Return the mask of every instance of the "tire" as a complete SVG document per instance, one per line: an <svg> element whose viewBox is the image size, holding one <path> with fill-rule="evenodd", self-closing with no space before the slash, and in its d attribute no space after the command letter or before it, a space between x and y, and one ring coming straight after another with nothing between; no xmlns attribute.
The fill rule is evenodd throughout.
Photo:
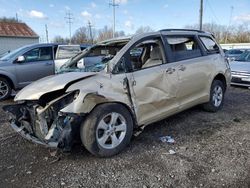
<svg viewBox="0 0 250 188"><path fill-rule="evenodd" d="M108 103L96 106L93 111L87 116L85 120L81 125L80 130L80 134L82 142L85 148L91 153L96 156L101 157L109 157L117 154L123 150L129 143L131 139L133 132L133 120L130 113L127 108L120 104Z"/></svg>
<svg viewBox="0 0 250 188"><path fill-rule="evenodd" d="M0 101L2 101L8 98L9 98L10 94L11 96L12 89L10 83L6 80L8 79L2 78L0 76Z"/></svg>
<svg viewBox="0 0 250 188"><path fill-rule="evenodd" d="M214 80L212 83L210 91L210 99L208 103L203 104L203 108L205 111L212 112L216 112L222 108L224 103L225 86L223 84L220 80Z"/></svg>

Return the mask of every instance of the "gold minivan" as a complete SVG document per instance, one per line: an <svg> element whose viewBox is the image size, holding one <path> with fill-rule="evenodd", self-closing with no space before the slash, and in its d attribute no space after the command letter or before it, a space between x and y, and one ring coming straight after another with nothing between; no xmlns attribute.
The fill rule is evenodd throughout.
<svg viewBox="0 0 250 188"><path fill-rule="evenodd" d="M231 76L229 64L224 57L224 52L215 40L212 34L197 30L173 29L168 29L156 32L140 34L130 37L117 38L101 42L88 48L60 67L60 74L44 78L29 85L20 91L15 98L17 104L5 106L4 110L10 112L12 117L11 126L24 137L36 143L69 151L77 138L81 139L85 148L93 154L100 157L106 157L114 155L123 150L130 141L134 130L160 120L201 103L206 111L215 112L222 108L226 89L230 83Z"/></svg>

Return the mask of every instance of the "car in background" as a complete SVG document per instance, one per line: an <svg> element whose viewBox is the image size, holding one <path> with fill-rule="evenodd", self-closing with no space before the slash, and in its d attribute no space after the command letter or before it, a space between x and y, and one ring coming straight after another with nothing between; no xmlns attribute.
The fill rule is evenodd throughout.
<svg viewBox="0 0 250 188"><path fill-rule="evenodd" d="M232 78L231 83L232 85L245 86L250 87L250 50L247 50L237 58L236 57L235 61L230 62L231 72Z"/></svg>
<svg viewBox="0 0 250 188"><path fill-rule="evenodd" d="M71 57L75 55L81 51L79 46L53 44L51 44L34 44L25 46L17 49L5 55L4 57L0 58L0 100L3 100L9 97L12 91L12 89L17 90L22 88L34 81L47 76L55 74L56 68L67 61Z"/></svg>
<svg viewBox="0 0 250 188"><path fill-rule="evenodd" d="M56 49L55 58L54 63L55 61L55 71L56 73L58 69L72 57L75 56L81 52L81 48L80 45L58 45Z"/></svg>
<svg viewBox="0 0 250 188"><path fill-rule="evenodd" d="M80 44L81 51L82 51L91 46L91 44Z"/></svg>
<svg viewBox="0 0 250 188"><path fill-rule="evenodd" d="M100 157L107 157L112 156L120 152L129 144L133 131L199 104L206 110L214 113L223 107L225 91L230 82L231 76L230 67L224 56L224 52L215 40L212 34L201 31L193 30L168 29L155 32L139 34L132 37L126 37L104 41L90 47L66 63L64 67L69 72L48 77L39 80L22 89L15 97L16 104L7 105L2 108L12 114L11 127L24 137L36 143L55 148L59 148L69 152L75 140L80 137L85 148L93 154ZM86 67L81 69L86 61L95 61L95 71L86 72Z"/></svg>
<svg viewBox="0 0 250 188"><path fill-rule="evenodd" d="M247 50L249 49L231 49L229 50L223 52L225 52L225 56L229 61L233 61L234 60L242 54Z"/></svg>

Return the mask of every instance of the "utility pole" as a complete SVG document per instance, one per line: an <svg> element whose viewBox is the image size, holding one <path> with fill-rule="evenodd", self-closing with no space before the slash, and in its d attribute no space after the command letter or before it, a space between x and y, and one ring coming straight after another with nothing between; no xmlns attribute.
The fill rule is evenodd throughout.
<svg viewBox="0 0 250 188"><path fill-rule="evenodd" d="M200 4L199 17L199 29L202 30L203 14L203 0L200 0Z"/></svg>
<svg viewBox="0 0 250 188"><path fill-rule="evenodd" d="M73 21L73 16L71 12L70 14L70 11L66 13L66 17L63 17L66 19L66 23L70 24L69 25L69 43L71 43L71 26L73 22L72 19Z"/></svg>
<svg viewBox="0 0 250 188"><path fill-rule="evenodd" d="M47 24L45 24L46 39L47 43L49 43L48 35L48 31Z"/></svg>
<svg viewBox="0 0 250 188"><path fill-rule="evenodd" d="M16 20L18 23L18 13L16 13Z"/></svg>
<svg viewBox="0 0 250 188"><path fill-rule="evenodd" d="M88 21L89 35L91 40L91 44L93 44L93 40L92 31L92 26L90 21Z"/></svg>
<svg viewBox="0 0 250 188"><path fill-rule="evenodd" d="M229 31L228 31L231 24L233 12L234 7L232 6L231 5L231 10L230 15L229 22L226 32L225 41L225 45L227 43Z"/></svg>
<svg viewBox="0 0 250 188"><path fill-rule="evenodd" d="M114 2L116 1L114 0L112 0L112 3L108 3L110 4L108 5L113 7L113 39L115 36L115 21L116 23L115 16L115 11L116 7L120 6Z"/></svg>

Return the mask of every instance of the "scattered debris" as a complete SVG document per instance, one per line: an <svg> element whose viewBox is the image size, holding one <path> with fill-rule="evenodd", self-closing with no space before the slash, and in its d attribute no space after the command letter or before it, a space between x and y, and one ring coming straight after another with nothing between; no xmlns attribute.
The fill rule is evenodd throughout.
<svg viewBox="0 0 250 188"><path fill-rule="evenodd" d="M175 142L175 140L170 136L162 136L161 138L160 136L160 141L166 143L174 144Z"/></svg>
<svg viewBox="0 0 250 188"><path fill-rule="evenodd" d="M52 157L56 157L57 153L58 150L53 150L51 151L50 149L49 153L50 151L50 156Z"/></svg>
<svg viewBox="0 0 250 188"><path fill-rule="evenodd" d="M25 172L28 174L32 174L32 172L30 171Z"/></svg>
<svg viewBox="0 0 250 188"><path fill-rule="evenodd" d="M240 118L234 118L233 121L238 123L242 121L241 120Z"/></svg>
<svg viewBox="0 0 250 188"><path fill-rule="evenodd" d="M59 157L55 157L57 158L49 163L52 164L56 162L60 161L61 158Z"/></svg>
<svg viewBox="0 0 250 188"><path fill-rule="evenodd" d="M12 165L8 167L6 168L8 169L14 168L14 165Z"/></svg>
<svg viewBox="0 0 250 188"><path fill-rule="evenodd" d="M170 156L171 155L177 154L176 153L174 150L170 149L169 152Z"/></svg>
<svg viewBox="0 0 250 188"><path fill-rule="evenodd" d="M64 186L66 184L63 182L61 182L61 185Z"/></svg>

